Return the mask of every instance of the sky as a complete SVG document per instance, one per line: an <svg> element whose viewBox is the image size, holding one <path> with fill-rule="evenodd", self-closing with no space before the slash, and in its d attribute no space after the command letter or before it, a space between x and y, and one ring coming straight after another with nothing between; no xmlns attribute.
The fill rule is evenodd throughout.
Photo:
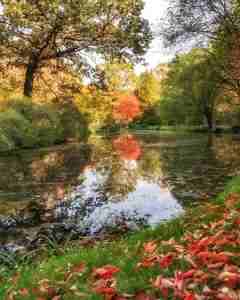
<svg viewBox="0 0 240 300"><path fill-rule="evenodd" d="M143 14L144 17L149 20L152 30L156 33L158 26L159 21L161 17L164 17L167 8L170 0L145 0L145 8ZM149 50L145 57L145 59L147 64L146 68L151 69L155 68L158 64L162 63L167 62L173 57L173 53L168 53L170 52L165 49L164 48L161 40L159 37L155 37ZM145 67L141 65L137 66L137 71L142 72Z"/></svg>

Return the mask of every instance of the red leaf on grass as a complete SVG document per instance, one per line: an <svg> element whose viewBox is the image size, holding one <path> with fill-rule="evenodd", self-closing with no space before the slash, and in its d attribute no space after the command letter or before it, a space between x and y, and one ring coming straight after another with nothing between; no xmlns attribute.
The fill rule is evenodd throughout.
<svg viewBox="0 0 240 300"><path fill-rule="evenodd" d="M112 279L101 279L94 283L93 290L95 293L100 294L106 296L111 296L111 298L116 295L116 281Z"/></svg>
<svg viewBox="0 0 240 300"><path fill-rule="evenodd" d="M175 288L174 287L174 282L173 284L172 280L161 277L163 276L158 276L154 282L153 280L153 287L158 289L160 290L162 295L164 299L167 299L169 294L169 289Z"/></svg>
<svg viewBox="0 0 240 300"><path fill-rule="evenodd" d="M93 270L93 274L96 278L97 277L104 279L108 279L113 277L113 275L121 271L120 270L120 269L114 266L110 265L105 265L107 266L104 266L100 268L95 269Z"/></svg>
<svg viewBox="0 0 240 300"><path fill-rule="evenodd" d="M229 261L229 256L225 255L227 254L221 253L212 252L206 251L205 251L198 253L197 256L202 262L206 264L208 263L212 263L212 264L216 263L220 263L227 264Z"/></svg>
<svg viewBox="0 0 240 300"><path fill-rule="evenodd" d="M142 262L138 263L137 266L139 268L146 268L153 267L158 262L159 258L159 256L155 255L154 256L148 257L143 259Z"/></svg>
<svg viewBox="0 0 240 300"><path fill-rule="evenodd" d="M214 242L214 238L210 237L207 237L200 240L195 241L188 247L188 251L192 254L195 255L199 253L200 252L206 251L209 245L210 245Z"/></svg>
<svg viewBox="0 0 240 300"><path fill-rule="evenodd" d="M177 290L182 291L183 289L184 282L184 278L183 274L185 273L180 272L176 272L175 277L174 285Z"/></svg>
<svg viewBox="0 0 240 300"><path fill-rule="evenodd" d="M184 279L188 279L193 277L194 275L194 273L195 275L197 271L195 269L191 269L193 270L190 270L186 272L182 273L182 278Z"/></svg>
<svg viewBox="0 0 240 300"><path fill-rule="evenodd" d="M240 282L240 274L238 273L233 273L224 271L224 272L221 273L218 278L219 278L219 280L223 281L227 286L232 288L236 288L236 287Z"/></svg>
<svg viewBox="0 0 240 300"><path fill-rule="evenodd" d="M116 292L115 288L109 287L98 287L93 290L96 292L96 293L106 295L106 294L110 295L114 295Z"/></svg>
<svg viewBox="0 0 240 300"><path fill-rule="evenodd" d="M184 296L183 300L196 300L196 297L192 294L188 294Z"/></svg>
<svg viewBox="0 0 240 300"><path fill-rule="evenodd" d="M173 257L172 255L168 255L159 260L160 267L164 269L169 267L173 262Z"/></svg>
<svg viewBox="0 0 240 300"><path fill-rule="evenodd" d="M145 253L149 253L150 254L154 253L157 248L157 245L155 241L152 241L148 242L143 245Z"/></svg>

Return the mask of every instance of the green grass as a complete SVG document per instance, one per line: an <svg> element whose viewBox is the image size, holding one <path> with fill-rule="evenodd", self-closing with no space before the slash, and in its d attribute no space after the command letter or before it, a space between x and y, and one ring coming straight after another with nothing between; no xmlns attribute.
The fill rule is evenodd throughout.
<svg viewBox="0 0 240 300"><path fill-rule="evenodd" d="M139 254L142 248L143 243L149 240L167 240L172 237L180 239L183 234L184 229L182 220L178 219L165 224L163 224L154 230L148 229L142 231L134 234L130 234L122 238L115 241L106 241L87 248L74 246L66 248L63 255L52 255L48 258L44 259L41 263L37 262L27 265L17 267L18 272L22 274L17 285L17 289L26 288L30 289L35 287L36 283L43 279L47 278L53 285L61 288L61 284L64 280L64 276L70 265L75 265L83 262L87 265L88 271L84 275L79 277L74 283L79 291L88 295L85 299L102 299L98 297L94 293L90 293L87 282L93 268L100 267L104 265L111 264L120 268L121 272L118 277L120 285L118 286L120 291L128 291L130 294L149 287L149 282L152 277L158 274L159 269L147 270L136 272L135 268L139 260ZM4 299L6 290L12 285L5 283L0 289L0 299ZM65 295L65 299L75 299L71 293ZM6 276L10 278L13 272L9 272ZM35 299L34 296L23 299Z"/></svg>
<svg viewBox="0 0 240 300"><path fill-rule="evenodd" d="M34 261L18 265L11 271L5 267L1 268L0 278L4 278L0 288L0 299L5 300L7 290L13 286L10 280L11 276L17 271L20 275L16 289L26 288L31 289L37 286L40 280L47 279L61 292L64 288L64 300L70 300L81 299L79 292L84 295L83 299L103 299L93 293L89 287L89 281L93 268L99 267L110 264L118 267L122 270L117 277L118 281L118 291L126 293L133 294L141 290L147 290L150 286L150 279L159 275L159 267L149 269L145 269L136 271L136 267L142 252L142 247L145 242L152 240L161 241L173 238L178 242L186 231L193 231L198 228L199 224L209 223L219 218L221 211L221 204L219 210L206 214L206 207L203 205L191 209L182 217L160 225L154 229L144 229L135 233L128 234L120 238L118 237L109 241L97 242L88 246L82 246L76 243L65 247L59 251L46 251L42 258ZM67 283L64 282L64 276L69 269L71 265L76 265L82 262L86 263L87 271L82 275L73 278ZM222 204L224 199L231 193L240 193L240 177L233 179L226 188L226 191L216 199L215 203ZM29 300L36 299L32 294L28 297L16 298L16 300L22 299ZM165 274L167 277L169 273L173 273L176 266L171 267ZM71 292L71 289L78 291L78 295ZM186 262L182 261L182 270Z"/></svg>
<svg viewBox="0 0 240 300"><path fill-rule="evenodd" d="M228 195L232 193L236 193L240 194L240 176L236 177L228 183L223 193L218 196L217 198L217 202L221 203L219 204L223 203L225 199Z"/></svg>

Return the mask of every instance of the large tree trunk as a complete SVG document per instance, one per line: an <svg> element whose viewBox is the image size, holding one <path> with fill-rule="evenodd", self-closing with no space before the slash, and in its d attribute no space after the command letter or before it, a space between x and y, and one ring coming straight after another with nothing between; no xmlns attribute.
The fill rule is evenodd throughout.
<svg viewBox="0 0 240 300"><path fill-rule="evenodd" d="M32 55L29 60L29 62L27 66L25 77L24 88L24 96L29 97L31 98L32 96L33 90L34 80L38 67L38 62L39 62L37 57L33 55Z"/></svg>

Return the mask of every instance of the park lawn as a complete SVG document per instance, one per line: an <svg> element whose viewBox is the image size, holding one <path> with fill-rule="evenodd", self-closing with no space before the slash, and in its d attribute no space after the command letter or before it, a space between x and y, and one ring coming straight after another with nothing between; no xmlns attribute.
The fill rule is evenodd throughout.
<svg viewBox="0 0 240 300"><path fill-rule="evenodd" d="M168 299L198 300L205 299L236 300L240 297L240 177L233 180L226 188L225 192L212 202L188 210L185 216L161 225L154 229L146 229L136 233L132 233L110 241L102 241L83 246L75 244L66 246L65 248L46 252L44 258L16 266L12 271L2 266L0 277L0 299L7 300L56 300L95 299L118 300L132 299L141 300Z"/></svg>

